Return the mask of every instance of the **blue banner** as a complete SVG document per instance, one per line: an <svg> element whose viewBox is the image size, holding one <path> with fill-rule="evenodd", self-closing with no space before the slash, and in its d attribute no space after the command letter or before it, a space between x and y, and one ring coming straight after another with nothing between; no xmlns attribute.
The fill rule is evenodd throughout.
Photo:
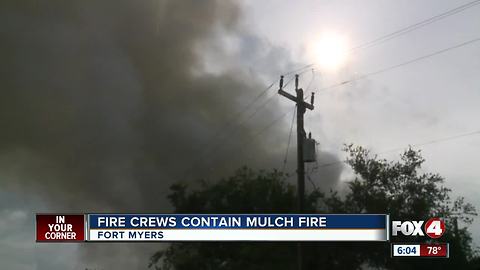
<svg viewBox="0 0 480 270"><path fill-rule="evenodd" d="M388 216L384 214L274 214L88 214L88 225L89 229L386 229Z"/></svg>

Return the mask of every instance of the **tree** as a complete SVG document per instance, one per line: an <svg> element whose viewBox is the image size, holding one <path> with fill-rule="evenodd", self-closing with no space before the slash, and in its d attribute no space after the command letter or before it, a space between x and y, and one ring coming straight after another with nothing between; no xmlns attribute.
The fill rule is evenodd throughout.
<svg viewBox="0 0 480 270"><path fill-rule="evenodd" d="M293 213L296 200L295 188L284 181L284 175L276 171L268 173L264 172L255 173L247 168L241 168L234 176L212 184L202 181L198 190L187 193L187 185L183 184L172 185L172 193L169 198L178 213ZM161 251L153 256L152 261L155 265L162 260L163 269L171 269L173 265L176 270L187 269L269 269L274 267L280 269L290 269L294 267L296 261L291 259L292 254L295 254L295 246L290 243L243 243L174 243L165 251ZM313 192L308 195L307 204L310 211L315 209L315 204L318 200L319 192Z"/></svg>
<svg viewBox="0 0 480 270"><path fill-rule="evenodd" d="M348 192L343 197L336 193L325 195L316 190L307 193L306 202L306 211L312 213L390 213L392 218L398 220L423 220L436 216L444 218L448 228L456 228L448 231L441 240L451 243L452 259L447 261L408 259L390 259L390 248L388 243L306 243L304 250L307 269L358 269L366 265L382 268L395 269L413 269L434 266L438 269L449 269L454 266L463 269L473 267L474 261L478 261L472 248L471 238L466 227L458 228L457 221L468 225L476 214L475 209L461 198L452 201L449 196L450 190L442 186L443 178L436 174L419 172L424 161L419 152L408 148L402 155L400 161L390 162L371 155L367 149L350 145L344 148L348 155L347 162L356 174L355 179L348 183ZM269 172L256 172L243 167L231 177L212 183L203 180L196 190L188 190L187 184L174 184L169 198L177 213L295 213L296 192L295 187L287 182L285 175L277 171ZM295 243L269 243L229 242L215 243L197 242L195 243L173 243L165 250L160 251L152 256L150 266L159 269L294 269L296 265L295 251L296 247Z"/></svg>
<svg viewBox="0 0 480 270"><path fill-rule="evenodd" d="M426 220L432 217L441 217L446 223L447 231L440 241L450 243L451 253L450 259L446 261L409 259L390 259L388 244L383 245L371 245L366 248L365 261L370 265L395 269L413 269L434 266L438 269L450 269L456 267L465 270L476 255L472 247L472 239L466 227L458 228L459 221L466 225L470 225L476 215L475 208L461 197L452 200L450 196L451 190L443 186L444 179L438 174L421 172L421 166L426 161L422 157L420 152L409 148L401 156L400 161L388 161L371 154L367 149L349 144L345 149L348 154L347 163L352 168L356 175L355 179L348 183L349 192L342 200L336 193L325 200L330 212L357 213L389 213L392 220ZM412 238L398 237L394 240L409 242ZM417 242L426 241L419 238Z"/></svg>

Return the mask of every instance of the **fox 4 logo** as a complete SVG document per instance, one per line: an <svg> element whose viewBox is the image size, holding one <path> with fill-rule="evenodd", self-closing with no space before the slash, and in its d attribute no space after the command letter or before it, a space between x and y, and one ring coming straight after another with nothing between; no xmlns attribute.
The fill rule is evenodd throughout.
<svg viewBox="0 0 480 270"><path fill-rule="evenodd" d="M430 218L427 222L421 221L392 221L392 235L396 236L400 233L406 236L425 236L425 234L431 238L440 238L445 232L445 225L444 221L439 218Z"/></svg>

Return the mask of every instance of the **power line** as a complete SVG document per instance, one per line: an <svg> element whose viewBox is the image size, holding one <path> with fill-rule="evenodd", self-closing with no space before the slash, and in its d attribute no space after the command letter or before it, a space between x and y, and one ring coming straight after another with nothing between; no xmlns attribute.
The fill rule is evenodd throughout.
<svg viewBox="0 0 480 270"><path fill-rule="evenodd" d="M476 38L463 43L440 50L423 56L421 56L405 62L391 66L372 72L366 74L356 78L323 88L318 90L318 92L324 92L331 89L347 84L375 75L389 71L393 69L397 68L420 61L458 48L480 41L480 38ZM264 132L272 126L277 122L285 117L289 112L288 112L275 119L259 132L260 133L253 136L255 137ZM247 119L250 120L258 111L265 106L261 106ZM269 103L274 96L271 96L264 104ZM222 141L219 146L215 150L219 148L223 143ZM305 97L308 98L308 96Z"/></svg>
<svg viewBox="0 0 480 270"><path fill-rule="evenodd" d="M218 129L211 138L211 141L208 143L203 145L201 148L206 148L199 157L203 157L208 154L211 147L215 147L213 143L217 140L216 139L232 126L236 121L240 119L243 114L248 110L262 97L273 87L278 80L273 82L263 90L253 99L245 106L232 117L223 127ZM186 171L185 178L189 175L191 171L196 168L201 159L200 158Z"/></svg>
<svg viewBox="0 0 480 270"><path fill-rule="evenodd" d="M312 84L315 80L316 79L315 75L315 71L312 67L311 72L312 70L312 76L310 80L310 81L305 89L306 95L305 93L304 101L305 101L309 98L311 93L315 91L309 91L310 88Z"/></svg>
<svg viewBox="0 0 480 270"><path fill-rule="evenodd" d="M434 16L413 24L397 30L388 34L382 36L356 46L351 48L350 50L357 50L372 46L379 43L386 41L405 34L415 30L424 26L435 22L445 18L451 16L480 4L480 0L477 0L470 2L449 10L440 14ZM312 63L304 66L300 68L292 70L283 74L285 76L295 73L299 71L303 72L299 74L305 73L305 69L311 68L317 64ZM293 77L284 85L286 86L293 78ZM384 71L379 71L375 73L380 73ZM369 74L368 76L375 75L373 74ZM458 45L462 47L462 44ZM442 53L441 51L436 53ZM340 84L346 84L344 82ZM453 49L452 47L448 49ZM421 60L417 59L416 61Z"/></svg>
<svg viewBox="0 0 480 270"><path fill-rule="evenodd" d="M399 64L395 65L376 71L368 73L360 77L334 85L320 89L319 92L323 92L327 90L359 80L363 79L367 77L375 75L403 66L419 61L429 58L442 53L468 45L472 43L480 41L480 37L472 40L454 46L431 53ZM276 118L268 124L261 130L253 136L253 138L257 137L270 128L290 113L288 110L287 112L283 114ZM319 165L319 167L323 167L338 164L343 162L335 162L331 163ZM261 109L265 106L261 106L247 119L249 120ZM274 97L273 95L263 103L265 105L271 101ZM222 141L214 150L213 152L222 146L224 141ZM271 85L267 90L273 86ZM245 122L247 121L243 121L242 124Z"/></svg>
<svg viewBox="0 0 480 270"><path fill-rule="evenodd" d="M333 85L321 89L317 92L322 92L347 84L375 75L386 72L393 69L397 68L420 61L458 48L480 41L480 38L476 38L463 43L440 50L423 56L418 57L408 61L378 70L373 72L368 73L359 77ZM256 137L267 130L276 123L280 120L284 118L289 112L287 112L274 120L258 133L253 137ZM262 108L272 100L274 96L272 96L264 102L263 105L257 108L252 115L249 116L247 120L249 120L255 116ZM219 145L211 152L214 152L222 146L225 140L219 143ZM272 84L267 90L272 87ZM242 124L245 122L247 121L243 121Z"/></svg>
<svg viewBox="0 0 480 270"><path fill-rule="evenodd" d="M242 126L247 122L253 118L257 113L265 108L269 103L273 101L275 97L279 97L275 94L266 99L260 106L259 106L245 119L233 127L232 132L229 134L233 133L234 129ZM287 115L285 114L284 114L280 117L275 119L270 123L266 126L266 129L262 130L261 134L272 126L277 122L282 119ZM211 151L214 152L220 148L222 147L228 137L227 135L224 140L220 142L217 148ZM284 87L285 87L292 81L293 81L294 76L293 76L285 83ZM305 70L301 72L296 75L299 75L306 73L310 70ZM312 69L313 76L311 81L309 85L311 84L314 78L315 72L314 74L314 69ZM259 135L254 135L254 137L258 136Z"/></svg>
<svg viewBox="0 0 480 270"><path fill-rule="evenodd" d="M471 136L480 134L480 130L472 132L457 135L441 138L428 141L416 144L410 145L413 147L419 147L427 145L434 144L447 141L458 139ZM397 148L388 150L377 153L379 154L384 154L401 150L403 150L403 148Z"/></svg>
<svg viewBox="0 0 480 270"><path fill-rule="evenodd" d="M234 132L234 130L250 120L261 110L266 107L267 104L271 102L276 95L272 95L253 111L247 118L240 122L238 122L241 118L242 115L246 112L261 98L269 91L278 80L270 85L258 95L246 106L233 117L223 128L218 130L212 138L216 138L220 135L231 129L229 134ZM228 136L224 136L226 137L219 143L218 143L214 150L209 152L213 152L219 148L223 143ZM210 144L203 146L207 148L204 154L208 154L209 150L212 146L211 142ZM294 79L293 75L287 82L285 86ZM306 71L302 72L303 73Z"/></svg>
<svg viewBox="0 0 480 270"><path fill-rule="evenodd" d="M312 74L311 78L306 88L305 87L305 92L309 92L308 91L310 88L312 84L315 80L315 70L312 68L311 70ZM309 94L305 95L308 96L308 95Z"/></svg>
<svg viewBox="0 0 480 270"><path fill-rule="evenodd" d="M307 171L306 175L309 182L311 184L315 191L319 190L318 189L316 185L312 179L311 180L311 176L310 174L314 171L312 170L309 172Z"/></svg>
<svg viewBox="0 0 480 270"><path fill-rule="evenodd" d="M276 96L277 95L272 95L267 99L259 106L246 118L242 121L232 127L229 133L224 136L216 145L215 148L210 151L214 153L217 150L222 147L229 137L229 135L233 134L237 128L241 127L247 122L253 118L259 111L263 109L272 101L273 101ZM206 155L209 152L207 151Z"/></svg>
<svg viewBox="0 0 480 270"><path fill-rule="evenodd" d="M274 98L279 96L274 94L267 99L260 105L246 118L242 121L234 125L233 121L227 126L232 126L228 134L233 134L236 128L243 126L247 122L253 118L259 112L265 108L268 104L274 100ZM209 145L208 149L200 156L205 156L209 154L214 153L222 147L228 140L229 136L227 135L215 145L211 146ZM266 126L266 128L261 131L260 134L267 130L277 122L286 116L286 113L280 117L276 119ZM265 94L273 85L273 83L259 95L258 95L256 99L249 104L253 104ZM236 115L240 115L248 110L250 106L247 106L244 110ZM293 75L286 83L284 86L286 86L294 79ZM309 71L305 70L297 75L299 75ZM218 132L221 134L226 132ZM254 137L259 136L259 135L254 135ZM240 117L237 117L238 121ZM214 136L217 137L219 136Z"/></svg>
<svg viewBox="0 0 480 270"><path fill-rule="evenodd" d="M474 6L480 4L480 0L476 0L460 6L422 21L416 23L370 41L351 48L351 50L356 50L370 47L394 38L412 31L447 17L458 13ZM322 91L333 88L365 78L369 76L375 75L386 71L395 68L421 60L449 50L453 49L478 41L478 39L462 44L428 55L394 66L390 67L374 72L366 74L358 78L342 82L338 84L321 89L318 91ZM218 130L212 138L216 138L224 132L226 128L232 125L263 96L270 90L277 81L275 81L259 94L236 114L232 118L224 127ZM305 74L305 70L316 65L312 63L283 74L285 76L301 71ZM263 106L260 106L247 120L242 122L243 123L254 117ZM206 145L207 149L210 148L211 143ZM284 116L273 121L273 123L284 117ZM292 80L290 79L285 86Z"/></svg>
<svg viewBox="0 0 480 270"><path fill-rule="evenodd" d="M290 111L288 111L276 118L268 124L262 129L258 132L253 135L253 139L254 138L260 135L267 130L273 126L278 122L284 118L291 113L293 113Z"/></svg>
<svg viewBox="0 0 480 270"><path fill-rule="evenodd" d="M356 50L370 47L375 45L405 34L432 23L447 17L453 15L480 4L480 0L475 0L442 13L424 20L400 29L393 32L364 43L351 48L351 50ZM275 81L258 95L231 119L224 128L218 130L213 137L214 138L218 137L224 130L227 127L238 120L238 118L257 102L260 98L264 96L268 91L277 81ZM340 83L336 85L328 87L329 88L337 87L341 85L365 78L366 77L381 73L393 68L399 67L408 63L408 62L379 71L364 75L362 77ZM314 63L308 64L300 68L284 73L285 76L301 71L304 73L306 68L307 69L316 65ZM287 86L292 79L291 79L284 85ZM418 61L422 59L415 59L411 61ZM434 54L442 53L441 51ZM424 57L430 57L429 55ZM250 120L253 117L249 117ZM325 88L320 90L325 90Z"/></svg>
<svg viewBox="0 0 480 270"><path fill-rule="evenodd" d="M301 72L300 72L295 75L301 75L311 70L312 70L313 72L314 68L310 68L312 69L308 68L314 65L312 64L313 65L309 65L305 66L305 67L310 69L305 69ZM296 76L291 76L290 79L282 86L285 88L289 85L290 81L291 83L295 77ZM283 75L284 77L289 75Z"/></svg>
<svg viewBox="0 0 480 270"><path fill-rule="evenodd" d="M440 138L431 140L415 144L409 145L414 148L419 148L423 146L454 140L462 138L476 135L480 135L480 130L475 131L471 132ZM375 154L380 155L388 153L400 151L406 149L403 147L398 147L378 152ZM326 167L341 164L346 162L344 161L335 161L337 162L333 162L321 164L317 165L315 169L321 168L322 167Z"/></svg>
<svg viewBox="0 0 480 270"><path fill-rule="evenodd" d="M271 96L266 100L259 106L257 107L253 113L249 115L249 117L245 119L245 120L238 124L238 126L242 126L245 123L252 119L259 111L263 109L276 97L278 96L274 94L274 95Z"/></svg>
<svg viewBox="0 0 480 270"><path fill-rule="evenodd" d="M394 31L392 32L374 39L360 44L349 49L351 51L357 51L357 50L369 48L387 41L406 34L413 31L425 26L433 23L445 18L456 14L480 4L480 0L475 0L452 9L445 12L426 19L413 24ZM316 63L310 63L296 70L291 71L284 74L284 75L291 74L297 71L303 70L310 67L316 66Z"/></svg>
<svg viewBox="0 0 480 270"><path fill-rule="evenodd" d="M281 115L270 122L265 126L261 129L259 130L251 136L251 139L254 139L259 136L279 122L281 120L292 113L292 111L286 111L285 113L281 114ZM245 154L244 151L243 153Z"/></svg>
<svg viewBox="0 0 480 270"><path fill-rule="evenodd" d="M392 39L410 32L445 18L461 12L465 10L473 7L480 4L480 0L476 0L457 7L440 14L421 21L398 30L367 42L361 44L350 49L352 50L365 49Z"/></svg>
<svg viewBox="0 0 480 270"><path fill-rule="evenodd" d="M293 112L289 111L288 111L276 118L250 137L250 139L254 139L259 136L279 122L281 120L287 116L291 113ZM211 151L206 151L202 154L199 156L204 157L214 153L222 147L225 143L230 141L230 137L229 136L225 136ZM196 168L203 159L199 158L187 171L187 175ZM265 104L269 103L276 95L275 95L273 96L272 96L263 103ZM255 113L249 116L249 119L253 117ZM243 149L242 148L241 151L244 155ZM262 106L258 108L263 108ZM242 124L246 122L245 120Z"/></svg>
<svg viewBox="0 0 480 270"><path fill-rule="evenodd" d="M250 140L252 140L261 135L268 130L274 126L281 120L292 113L292 111L287 111L281 115L270 122L265 126L261 129L254 133L250 136ZM244 150L245 149L240 148L239 151L240 149L241 154L245 156L248 155ZM219 146L217 149L220 148Z"/></svg>
<svg viewBox="0 0 480 270"><path fill-rule="evenodd" d="M310 64L308 64L300 68L284 73L283 76L287 76L304 70L312 67L316 65L313 63Z"/></svg>
<svg viewBox="0 0 480 270"><path fill-rule="evenodd" d="M440 50L432 53L415 58L402 63L391 66L372 72L363 75L353 79L348 80L319 89L318 92L324 92L324 91L339 87L343 85L351 83L360 80L364 79L371 76L386 72L390 70L394 69L426 59L446 52L474 43L480 41L480 38L477 38L470 40L457 45Z"/></svg>
<svg viewBox="0 0 480 270"><path fill-rule="evenodd" d="M287 162L289 150L291 139L293 129L293 125L295 121L296 111L296 105L294 108L294 111L291 123L290 128L288 139L288 141L284 158L283 162L283 166L282 171L283 173L285 170L285 169Z"/></svg>
<svg viewBox="0 0 480 270"><path fill-rule="evenodd" d="M275 94L271 96L266 100L259 106L256 108L254 112L250 115L243 121L236 126L241 126L245 123L252 119L257 113L263 109L276 97L279 97ZM293 76L285 83L284 87L285 87L292 81L293 81L294 76ZM314 71L314 69L312 69L313 77L311 81L310 82L308 87L310 87L315 76ZM308 70L304 70L304 71L297 74L298 75L304 74L304 73L308 72Z"/></svg>
<svg viewBox="0 0 480 270"><path fill-rule="evenodd" d="M202 147L207 148L200 154L200 158L186 171L186 177L194 170L205 157L214 153L222 147L225 143L229 141L229 135L234 133L237 128L243 126L247 122L253 118L258 112L265 108L267 104L271 102L274 98L279 96L275 94L271 96L267 99L259 106L246 118L242 122L235 123L242 118L240 117L247 111L261 98L271 89L277 80L270 85L266 88L254 99L246 106L233 117L232 116L232 120L227 123L223 129L219 129L212 138L216 138L223 134L227 134L221 138L219 142L212 139L212 142ZM269 123L266 127L252 137L254 138L258 136L267 130L288 114L288 112L280 116ZM293 75L286 84L293 80ZM305 73L306 71L301 72Z"/></svg>
<svg viewBox="0 0 480 270"><path fill-rule="evenodd" d="M277 81L275 81L258 94L258 95L245 106L232 117L226 124L223 128L218 129L216 133L212 136L212 140L217 137L222 133L224 132L226 128L227 128L235 122L252 106L262 97L272 88Z"/></svg>

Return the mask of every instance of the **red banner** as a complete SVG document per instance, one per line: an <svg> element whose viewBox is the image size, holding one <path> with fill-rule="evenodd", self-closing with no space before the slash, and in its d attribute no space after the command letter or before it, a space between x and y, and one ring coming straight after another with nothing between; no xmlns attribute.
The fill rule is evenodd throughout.
<svg viewBox="0 0 480 270"><path fill-rule="evenodd" d="M435 244L431 243L433 244L421 244L420 247L420 256L423 257L443 257L448 258L449 256L448 248L448 244L443 243Z"/></svg>
<svg viewBox="0 0 480 270"><path fill-rule="evenodd" d="M85 219L84 215L80 215L46 214L36 214L36 242L77 242L85 240Z"/></svg>

